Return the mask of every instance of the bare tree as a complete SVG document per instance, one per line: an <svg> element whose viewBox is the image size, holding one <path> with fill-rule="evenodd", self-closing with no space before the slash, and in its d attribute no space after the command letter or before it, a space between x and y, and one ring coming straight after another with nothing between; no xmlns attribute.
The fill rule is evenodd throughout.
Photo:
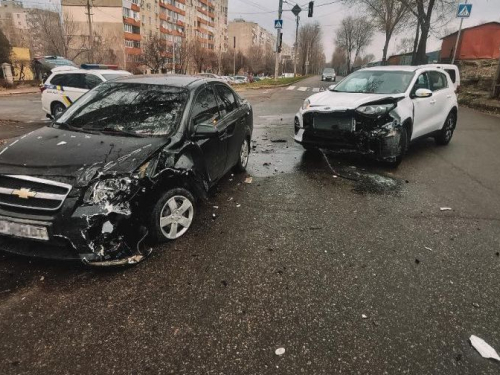
<svg viewBox="0 0 500 375"><path fill-rule="evenodd" d="M406 37L401 39L396 47L396 53L402 54L412 52L414 48L414 42L415 38L410 37Z"/></svg>
<svg viewBox="0 0 500 375"><path fill-rule="evenodd" d="M406 6L411 14L413 14L417 21L417 26L415 42L415 53L412 63L415 65L427 63L426 49L427 41L433 26L438 28L443 26L446 21L454 14L453 11L456 5L456 0L398 0L402 5Z"/></svg>
<svg viewBox="0 0 500 375"><path fill-rule="evenodd" d="M146 66L151 70L153 74L161 73L165 68L168 61L168 52L170 49L166 41L159 36L155 35L151 35L145 43L144 41L141 58L141 63Z"/></svg>
<svg viewBox="0 0 500 375"><path fill-rule="evenodd" d="M322 31L318 22L302 25L299 30L298 47L298 63L300 71L304 74L307 72L316 72L324 67L324 61L323 46L321 42L322 36Z"/></svg>
<svg viewBox="0 0 500 375"><path fill-rule="evenodd" d="M11 55L12 47L9 41L0 28L0 64L5 63L10 63L11 59Z"/></svg>
<svg viewBox="0 0 500 375"><path fill-rule="evenodd" d="M27 21L31 36L33 36L32 41L33 44L31 49L36 50L43 54L47 54L63 56L71 60L73 60L86 51L83 40L78 42L76 38L78 27L71 16L67 14L63 15L62 20L59 14L59 10L55 9L52 11L41 9L32 9L27 16Z"/></svg>
<svg viewBox="0 0 500 375"><path fill-rule="evenodd" d="M331 64L335 71L340 72L344 70L346 65L347 56L345 50L344 50L340 47L337 46L334 51L333 55L332 56L332 60Z"/></svg>
<svg viewBox="0 0 500 375"><path fill-rule="evenodd" d="M342 0L346 3L359 5L363 7L368 13L372 22L375 26L377 30L385 34L385 41L383 49L382 61L385 62L387 57L389 43L393 35L401 31L406 25L407 21L410 17L410 13L408 7L403 3L398 0Z"/></svg>
<svg viewBox="0 0 500 375"><path fill-rule="evenodd" d="M346 64L348 73L352 70L352 63L364 50L371 42L374 32L374 26L363 18L355 18L348 16L342 20L340 28L336 32L336 42L337 46L344 50L346 54Z"/></svg>

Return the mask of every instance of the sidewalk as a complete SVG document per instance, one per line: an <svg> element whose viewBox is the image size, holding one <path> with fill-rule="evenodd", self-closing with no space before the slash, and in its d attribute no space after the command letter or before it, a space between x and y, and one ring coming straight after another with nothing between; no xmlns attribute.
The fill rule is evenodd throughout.
<svg viewBox="0 0 500 375"><path fill-rule="evenodd" d="M41 90L37 87L29 86L23 86L25 87L21 87L10 89L0 89L0 97L2 96L19 95L37 93L41 92L39 91Z"/></svg>

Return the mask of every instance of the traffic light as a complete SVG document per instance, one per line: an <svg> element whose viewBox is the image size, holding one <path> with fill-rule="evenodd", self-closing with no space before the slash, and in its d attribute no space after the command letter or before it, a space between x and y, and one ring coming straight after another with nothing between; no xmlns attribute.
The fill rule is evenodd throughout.
<svg viewBox="0 0 500 375"><path fill-rule="evenodd" d="M309 3L308 10L308 17L313 17L313 13L314 1L310 1Z"/></svg>
<svg viewBox="0 0 500 375"><path fill-rule="evenodd" d="M283 33L280 33L278 48L278 53L281 53L282 49Z"/></svg>

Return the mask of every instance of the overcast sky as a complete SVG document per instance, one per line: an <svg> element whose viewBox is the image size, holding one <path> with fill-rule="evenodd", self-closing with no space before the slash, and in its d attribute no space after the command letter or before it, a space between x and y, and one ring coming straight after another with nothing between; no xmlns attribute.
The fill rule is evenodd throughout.
<svg viewBox="0 0 500 375"><path fill-rule="evenodd" d="M323 43L327 60L330 61L334 48L334 34L342 19L349 15L359 15L359 10L349 8L340 4L338 0L315 0L314 18L307 18L307 0L299 0L299 6L303 6L303 11L300 15L302 24L311 21L317 21L321 24L323 32ZM274 19L276 19L279 0L229 0L229 19L242 18L248 21L256 22L274 33ZM464 28L489 21L500 21L500 0L469 0L473 5L471 17L464 21ZM284 41L292 46L295 38L295 26L294 15L287 10L284 14ZM375 37L371 46L367 49L366 53L373 53L377 60L381 59L384 40L384 36L379 33ZM437 37L430 37L427 47L429 51L440 49L441 43ZM389 47L389 54L393 54L400 39L407 35L396 35L392 40ZM447 29L458 29L459 21L455 20L447 25ZM288 4L284 4L284 9L291 9L296 2L288 0ZM415 34L413 29L408 36Z"/></svg>
<svg viewBox="0 0 500 375"><path fill-rule="evenodd" d="M342 19L349 15L359 15L359 9L349 8L340 4L340 0L315 0L314 18L307 18L307 0L299 0L298 4L304 9L301 13L301 24L308 22L317 21L321 24L323 32L323 43L327 61L330 61L334 48L334 34ZM279 0L229 0L229 19L242 18L248 21L256 22L274 33L274 21L277 17L277 12ZM500 21L500 0L469 0L473 5L471 17L464 20L464 28L490 21ZM295 19L291 11L285 11L283 15L284 23L284 41L292 47L295 37ZM365 53L373 53L378 61L381 57L384 40L384 36L378 33ZM394 36L389 47L389 55L397 52L396 48L401 38L413 35L415 31L411 30L408 35L402 34ZM431 36L427 45L428 51L440 50L441 42L437 36ZM59 3L59 0L23 0L26 5L39 6L50 4ZM459 21L455 20L447 25L447 29L454 31L458 29ZM289 10L296 4L293 0L285 0L284 9ZM457 2L463 2L465 0L457 0Z"/></svg>

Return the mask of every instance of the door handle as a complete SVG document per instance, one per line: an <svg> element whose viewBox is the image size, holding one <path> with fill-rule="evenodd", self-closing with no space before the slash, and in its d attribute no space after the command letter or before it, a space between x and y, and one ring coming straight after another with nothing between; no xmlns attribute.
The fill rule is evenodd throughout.
<svg viewBox="0 0 500 375"><path fill-rule="evenodd" d="M431 99L430 104L434 105L436 102L436 100L432 100Z"/></svg>

